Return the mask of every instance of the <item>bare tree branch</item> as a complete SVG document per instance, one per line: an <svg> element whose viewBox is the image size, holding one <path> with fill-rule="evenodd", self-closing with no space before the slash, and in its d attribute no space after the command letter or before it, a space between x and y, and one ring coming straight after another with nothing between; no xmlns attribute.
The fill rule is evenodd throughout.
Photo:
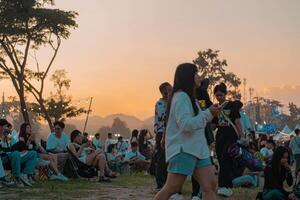
<svg viewBox="0 0 300 200"><path fill-rule="evenodd" d="M21 67L21 63L20 62L17 54L15 48L12 44L12 42L8 39L10 38L6 37L5 38L7 41L7 43L10 47L11 51L15 58L16 62L19 66L20 67Z"/></svg>
<svg viewBox="0 0 300 200"><path fill-rule="evenodd" d="M4 41L3 40L2 38L0 41L0 43L3 47L6 53L10 59L15 69L17 74L20 74L17 63L16 62L12 54L9 49L6 45Z"/></svg>
<svg viewBox="0 0 300 200"><path fill-rule="evenodd" d="M60 37L57 37L57 46L54 51L54 53L51 60L50 59L50 63L49 63L45 72L43 75L43 77L41 79L41 84L40 93L42 93L44 88L44 84L45 78L46 78L53 63L56 57L61 44L61 40ZM51 41L50 40L50 44L52 44L53 45Z"/></svg>

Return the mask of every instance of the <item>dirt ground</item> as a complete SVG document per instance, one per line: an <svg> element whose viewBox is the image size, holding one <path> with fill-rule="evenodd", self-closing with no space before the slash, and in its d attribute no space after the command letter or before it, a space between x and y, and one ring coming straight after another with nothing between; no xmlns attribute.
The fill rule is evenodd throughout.
<svg viewBox="0 0 300 200"><path fill-rule="evenodd" d="M31 188L27 187L23 188L0 188L0 200L50 200L69 200L73 199L84 200L104 200L108 199L113 200L150 200L155 196L154 185L154 180L150 176L142 174L137 174L139 175L123 176L116 179L111 183L99 183L94 180L72 180L67 183L52 181L39 181ZM235 189L233 198L226 198L226 200L254 200L257 193L257 189ZM183 189L183 193L186 200L190 200L191 186L190 180L189 182L188 180Z"/></svg>

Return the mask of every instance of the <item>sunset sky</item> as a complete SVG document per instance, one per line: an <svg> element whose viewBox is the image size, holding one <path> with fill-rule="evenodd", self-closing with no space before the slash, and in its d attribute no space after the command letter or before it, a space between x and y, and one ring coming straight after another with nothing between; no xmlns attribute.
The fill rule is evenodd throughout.
<svg viewBox="0 0 300 200"><path fill-rule="evenodd" d="M75 100L94 96L93 115L103 115L115 113L122 113L131 114L143 119L153 115L155 101L160 97L158 87L161 82L168 81L172 82L174 71L177 65L183 62L190 62L197 57L197 51L209 48L221 50L221 58L227 59L229 65L228 70L234 72L241 78L247 78L248 87L255 87L256 94L281 100L285 103L292 101L300 106L300 66L299 62L300 54L300 0L294 0L225 0L103 0L56 0L56 7L61 9L78 11L79 15L77 20L79 27L73 31L69 40L63 41L61 49L52 70L64 68L68 71L68 75L72 80L70 92ZM13 95L9 81L1 81L0 92L4 91L8 95ZM49 50L41 50L37 56L43 65L49 58ZM52 85L48 85L47 93L52 89Z"/></svg>

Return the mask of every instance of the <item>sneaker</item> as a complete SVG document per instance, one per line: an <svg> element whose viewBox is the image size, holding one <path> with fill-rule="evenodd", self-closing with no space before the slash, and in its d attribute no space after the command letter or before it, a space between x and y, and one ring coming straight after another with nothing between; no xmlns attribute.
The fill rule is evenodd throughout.
<svg viewBox="0 0 300 200"><path fill-rule="evenodd" d="M62 174L60 173L57 175L58 179L59 180L64 181L68 181L69 179L65 176Z"/></svg>
<svg viewBox="0 0 300 200"><path fill-rule="evenodd" d="M26 186L32 187L32 185L29 180L27 176L28 175L21 175L19 178L22 183Z"/></svg>
<svg viewBox="0 0 300 200"><path fill-rule="evenodd" d="M54 174L52 174L49 178L49 180L60 180L59 176Z"/></svg>
<svg viewBox="0 0 300 200"><path fill-rule="evenodd" d="M1 179L0 177L0 185L3 186L8 187L12 187L16 185L16 183L14 181L10 180L6 177L2 177Z"/></svg>
<svg viewBox="0 0 300 200"><path fill-rule="evenodd" d="M183 195L176 193L177 194L173 194L169 199L170 200L184 200L184 199Z"/></svg>
<svg viewBox="0 0 300 200"><path fill-rule="evenodd" d="M35 184L36 183L34 179L34 177L30 176L28 176L28 180L31 185Z"/></svg>
<svg viewBox="0 0 300 200"><path fill-rule="evenodd" d="M229 188L221 187L223 188L219 188L217 192L218 195L226 197L229 197L233 195L233 191Z"/></svg>
<svg viewBox="0 0 300 200"><path fill-rule="evenodd" d="M111 182L110 178L109 178L105 176L102 176L100 177L98 182Z"/></svg>
<svg viewBox="0 0 300 200"><path fill-rule="evenodd" d="M200 197L196 196L194 196L193 195L192 200L201 200Z"/></svg>
<svg viewBox="0 0 300 200"><path fill-rule="evenodd" d="M14 177L13 180L15 182L15 186L18 188L23 188L24 186L24 185L20 179L21 178L18 178Z"/></svg>

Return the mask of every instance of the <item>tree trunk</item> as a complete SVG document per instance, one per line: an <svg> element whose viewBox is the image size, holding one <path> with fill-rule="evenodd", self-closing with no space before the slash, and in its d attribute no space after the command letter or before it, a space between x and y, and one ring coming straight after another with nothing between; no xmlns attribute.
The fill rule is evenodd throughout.
<svg viewBox="0 0 300 200"><path fill-rule="evenodd" d="M48 112L44 104L44 101L42 97L38 97L40 98L38 101L39 104L41 108L41 110L44 114L45 119L47 122L51 132L55 131L54 130L54 127Z"/></svg>
<svg viewBox="0 0 300 200"><path fill-rule="evenodd" d="M19 83L19 91L17 91L17 92L19 96L20 104L21 111L23 116L23 119L25 123L29 123L30 125L30 121L28 112L25 99L25 95L24 86L22 82L20 80Z"/></svg>

